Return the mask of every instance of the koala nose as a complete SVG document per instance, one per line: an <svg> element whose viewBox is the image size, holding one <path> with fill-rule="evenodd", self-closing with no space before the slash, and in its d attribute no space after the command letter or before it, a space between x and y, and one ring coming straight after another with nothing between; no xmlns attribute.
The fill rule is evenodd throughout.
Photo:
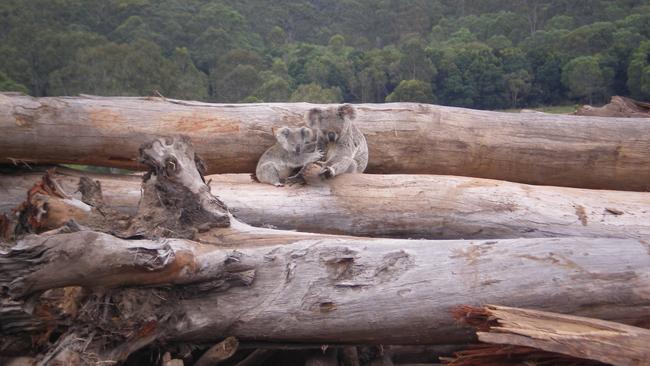
<svg viewBox="0 0 650 366"><path fill-rule="evenodd" d="M336 134L333 132L328 132L328 138L330 142L334 142L336 138Z"/></svg>
<svg viewBox="0 0 650 366"><path fill-rule="evenodd" d="M300 153L301 152L301 148L302 147L299 146L295 147L295 151L296 153Z"/></svg>

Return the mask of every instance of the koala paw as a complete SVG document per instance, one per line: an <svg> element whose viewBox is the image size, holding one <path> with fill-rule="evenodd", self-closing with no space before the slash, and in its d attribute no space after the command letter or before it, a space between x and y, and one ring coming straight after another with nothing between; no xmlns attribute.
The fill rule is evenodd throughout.
<svg viewBox="0 0 650 366"><path fill-rule="evenodd" d="M304 185L305 183L304 176L303 178L302 174L298 173L298 174L289 177L285 180L285 184L289 185L287 186L300 185Z"/></svg>
<svg viewBox="0 0 650 366"><path fill-rule="evenodd" d="M274 186L277 187L284 187L284 184L279 182L278 183L274 183Z"/></svg>
<svg viewBox="0 0 650 366"><path fill-rule="evenodd" d="M322 178L329 179L334 177L335 176L335 172L333 168L331 167L323 167L320 173L319 174Z"/></svg>

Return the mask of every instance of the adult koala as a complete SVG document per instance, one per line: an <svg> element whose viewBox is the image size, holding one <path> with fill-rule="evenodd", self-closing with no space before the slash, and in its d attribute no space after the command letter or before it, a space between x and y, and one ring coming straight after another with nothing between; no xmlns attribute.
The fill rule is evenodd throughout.
<svg viewBox="0 0 650 366"><path fill-rule="evenodd" d="M317 133L317 141L319 149L327 152L319 176L323 178L329 178L346 173L361 173L365 170L368 160L368 149L365 137L352 121L356 116L356 111L352 105L346 104L341 106L323 109L315 108L308 111L307 118L308 125Z"/></svg>

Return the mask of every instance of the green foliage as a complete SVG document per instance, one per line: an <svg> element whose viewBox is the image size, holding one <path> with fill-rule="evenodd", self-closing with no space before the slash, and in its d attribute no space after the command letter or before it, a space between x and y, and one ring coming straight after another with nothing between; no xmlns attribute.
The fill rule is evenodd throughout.
<svg viewBox="0 0 650 366"><path fill-rule="evenodd" d="M282 102L286 101L290 98L291 94L291 86L287 80L276 75L272 75L255 91L254 96L259 100L265 102Z"/></svg>
<svg viewBox="0 0 650 366"><path fill-rule="evenodd" d="M628 70L628 78L627 85L630 89L631 95L635 98L647 100L650 99L650 41L644 41L638 49L633 53Z"/></svg>
<svg viewBox="0 0 650 366"><path fill-rule="evenodd" d="M647 43L650 36L650 3L646 0L604 0L584 1L548 0L525 1L371 0L271 0L17 0L0 2L0 88L24 90L35 96L87 93L115 95L151 95L155 90L168 97L224 102L305 100L321 102L381 102L399 100L436 102L449 105L488 109L545 104L566 104L571 100L596 98L601 101L611 93L650 99Z"/></svg>
<svg viewBox="0 0 650 366"><path fill-rule="evenodd" d="M571 56L595 54L609 48L613 43L613 34L616 29L615 24L608 22L599 22L580 27L572 31L562 38L561 42L564 52Z"/></svg>
<svg viewBox="0 0 650 366"><path fill-rule="evenodd" d="M549 30L553 30L560 29L570 30L574 28L574 18L566 15L556 15L548 21L545 28Z"/></svg>
<svg viewBox="0 0 650 366"><path fill-rule="evenodd" d="M206 100L208 97L208 76L196 68L191 58L187 48L176 48L171 57L172 62L169 66L169 72L167 76L170 82L165 95L172 98L191 100Z"/></svg>
<svg viewBox="0 0 650 366"><path fill-rule="evenodd" d="M435 101L431 88L431 84L420 80L405 80L401 81L395 90L386 98L386 102L407 102L430 103Z"/></svg>
<svg viewBox="0 0 650 366"><path fill-rule="evenodd" d="M312 83L310 84L300 85L292 94L289 100L291 102L300 102L323 103L338 103L342 101L341 91L335 87L326 89L317 84Z"/></svg>
<svg viewBox="0 0 650 366"><path fill-rule="evenodd" d="M237 65L230 71L224 74L212 72L211 75L215 77L212 82L215 97L217 101L226 102L238 102L250 95L261 85L261 79L257 71L252 65Z"/></svg>
<svg viewBox="0 0 650 366"><path fill-rule="evenodd" d="M151 95L155 90L165 94L170 88L170 80L166 74L171 67L171 62L162 56L160 48L150 41L139 40L133 43L127 44L106 43L100 46L88 47L79 50L71 62L66 66L52 73L50 77L52 95L74 95L82 93L101 95Z"/></svg>
<svg viewBox="0 0 650 366"><path fill-rule="evenodd" d="M590 105L595 94L603 92L605 87L605 79L597 58L590 56L581 56L572 60L565 65L562 70L562 82L569 90L572 96L580 98L588 98Z"/></svg>
<svg viewBox="0 0 650 366"><path fill-rule="evenodd" d="M516 107L519 100L519 98L526 96L530 91L532 87L531 83L532 79L531 75L527 71L523 70L519 70L505 75L506 90L507 90L509 94L512 107Z"/></svg>
<svg viewBox="0 0 650 366"><path fill-rule="evenodd" d="M27 88L23 85L16 82L9 78L5 73L1 72L0 73L0 91L13 91L18 92L27 93Z"/></svg>

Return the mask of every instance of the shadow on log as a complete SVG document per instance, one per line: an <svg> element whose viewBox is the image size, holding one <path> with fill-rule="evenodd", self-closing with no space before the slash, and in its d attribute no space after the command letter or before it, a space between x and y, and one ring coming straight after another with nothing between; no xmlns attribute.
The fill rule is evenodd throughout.
<svg viewBox="0 0 650 366"><path fill-rule="evenodd" d="M456 344L475 340L468 328L457 325L448 314L456 305L496 302L590 316L636 324L650 321L650 256L641 240L577 238L453 241L374 239L291 232L251 227L235 219L204 183L187 140L178 138L156 140L141 151L150 156L152 168L143 185L143 198L125 233L102 233L69 219L63 227L22 237L10 250L0 253L0 286L3 303L12 303L11 311L0 307L3 343L10 337L41 338L30 350L49 360L64 351L73 352L86 361L123 361L131 353L147 345L213 343L229 336L245 341L369 344ZM85 205L101 202L94 193ZM82 286L83 290L67 295L67 289Z"/></svg>

